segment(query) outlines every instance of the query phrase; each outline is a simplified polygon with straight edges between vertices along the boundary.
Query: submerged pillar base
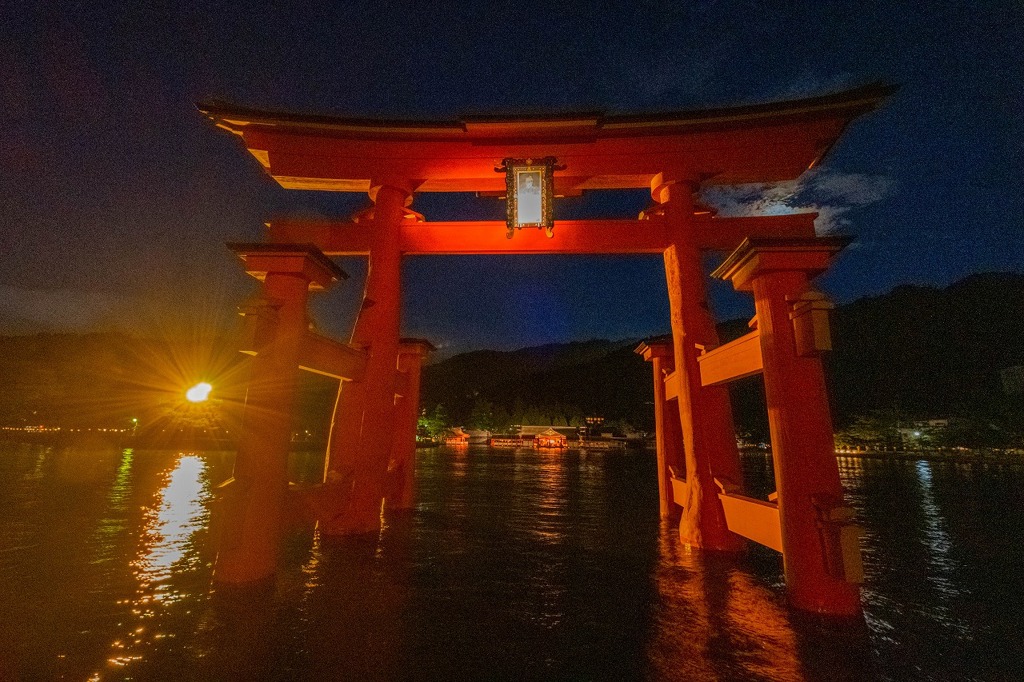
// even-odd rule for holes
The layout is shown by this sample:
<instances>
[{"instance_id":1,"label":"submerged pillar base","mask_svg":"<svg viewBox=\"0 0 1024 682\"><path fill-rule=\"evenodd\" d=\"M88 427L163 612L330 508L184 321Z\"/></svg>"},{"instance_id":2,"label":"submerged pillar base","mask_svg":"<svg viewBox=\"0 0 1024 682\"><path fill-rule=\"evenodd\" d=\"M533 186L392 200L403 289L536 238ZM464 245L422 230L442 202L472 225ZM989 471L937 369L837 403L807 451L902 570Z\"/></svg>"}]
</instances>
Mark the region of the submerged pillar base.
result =
<instances>
[{"instance_id":1,"label":"submerged pillar base","mask_svg":"<svg viewBox=\"0 0 1024 682\"><path fill-rule=\"evenodd\" d=\"M328 536L342 536L380 533L383 502L383 489L380 482L369 481L365 478L356 479L347 504L342 512L321 520L318 527L322 534Z\"/></svg>"}]
</instances>

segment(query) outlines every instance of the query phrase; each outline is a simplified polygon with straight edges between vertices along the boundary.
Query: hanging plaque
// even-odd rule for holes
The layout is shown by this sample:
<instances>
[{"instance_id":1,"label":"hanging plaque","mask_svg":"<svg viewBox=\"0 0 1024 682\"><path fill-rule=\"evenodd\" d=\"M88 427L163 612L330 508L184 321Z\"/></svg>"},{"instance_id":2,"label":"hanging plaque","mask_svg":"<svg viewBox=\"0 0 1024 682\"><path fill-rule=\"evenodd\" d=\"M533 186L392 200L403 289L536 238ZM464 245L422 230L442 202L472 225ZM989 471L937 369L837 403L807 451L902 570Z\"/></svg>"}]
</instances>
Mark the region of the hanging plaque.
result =
<instances>
[{"instance_id":1,"label":"hanging plaque","mask_svg":"<svg viewBox=\"0 0 1024 682\"><path fill-rule=\"evenodd\" d=\"M552 207L553 191L553 175L556 160L553 156L540 159L504 159L502 166L495 170L506 172L507 226L507 237L511 239L516 229L529 228L543 228L547 237L552 238L554 224Z\"/></svg>"}]
</instances>

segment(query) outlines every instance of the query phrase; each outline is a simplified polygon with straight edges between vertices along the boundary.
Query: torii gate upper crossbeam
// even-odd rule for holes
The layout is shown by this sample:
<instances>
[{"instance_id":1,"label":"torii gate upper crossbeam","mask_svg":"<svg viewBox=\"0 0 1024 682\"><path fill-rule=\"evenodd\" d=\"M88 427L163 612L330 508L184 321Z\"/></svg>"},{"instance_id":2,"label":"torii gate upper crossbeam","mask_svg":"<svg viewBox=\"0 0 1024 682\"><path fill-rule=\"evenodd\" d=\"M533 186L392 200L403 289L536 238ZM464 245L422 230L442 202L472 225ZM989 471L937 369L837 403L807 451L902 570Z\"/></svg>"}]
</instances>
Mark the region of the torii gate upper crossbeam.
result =
<instances>
[{"instance_id":1,"label":"torii gate upper crossbeam","mask_svg":"<svg viewBox=\"0 0 1024 682\"><path fill-rule=\"evenodd\" d=\"M555 237L548 240L540 230L520 230L511 241L505 237L505 223L500 221L420 222L408 221L401 226L400 251L407 255L540 254L662 254L672 241L664 220L659 217L646 220L575 220L555 222ZM712 217L694 220L692 236L701 250L726 251L735 248L744 238L764 236L813 237L815 213L790 215L728 218ZM268 238L273 242L314 244L327 255L363 255L369 252L377 232L373 221L343 222L296 220L283 220L271 223Z\"/></svg>"}]
</instances>

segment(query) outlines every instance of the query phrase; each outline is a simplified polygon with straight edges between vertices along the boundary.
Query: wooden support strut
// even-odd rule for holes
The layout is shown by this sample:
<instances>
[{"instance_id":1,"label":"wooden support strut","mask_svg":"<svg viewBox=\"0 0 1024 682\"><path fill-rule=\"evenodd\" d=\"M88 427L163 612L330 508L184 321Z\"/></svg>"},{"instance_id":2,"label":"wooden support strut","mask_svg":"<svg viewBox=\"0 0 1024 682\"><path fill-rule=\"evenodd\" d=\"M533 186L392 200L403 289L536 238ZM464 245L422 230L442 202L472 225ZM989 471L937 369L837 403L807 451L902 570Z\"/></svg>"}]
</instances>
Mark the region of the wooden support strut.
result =
<instances>
[{"instance_id":1,"label":"wooden support strut","mask_svg":"<svg viewBox=\"0 0 1024 682\"><path fill-rule=\"evenodd\" d=\"M725 483L716 478L715 482L720 491L718 496L723 506L728 526L730 531L782 553L783 549L778 503L774 501L765 501L739 494L735 485Z\"/></svg>"},{"instance_id":2,"label":"wooden support strut","mask_svg":"<svg viewBox=\"0 0 1024 682\"><path fill-rule=\"evenodd\" d=\"M680 378L678 373L674 370L664 375L662 379L665 386L665 400L676 400L679 398L680 390L679 384Z\"/></svg>"},{"instance_id":3,"label":"wooden support strut","mask_svg":"<svg viewBox=\"0 0 1024 682\"><path fill-rule=\"evenodd\" d=\"M760 343L760 332L755 328L753 331L742 337L711 350L703 350L697 359L700 366L701 382L704 386L724 384L729 382L761 373L763 369L763 362Z\"/></svg>"},{"instance_id":4,"label":"wooden support strut","mask_svg":"<svg viewBox=\"0 0 1024 682\"><path fill-rule=\"evenodd\" d=\"M365 351L352 346L323 336L307 330L302 339L299 349L298 369L346 381L361 381L364 375L367 357ZM241 352L250 355L256 355L261 343L251 334L245 342Z\"/></svg>"}]
</instances>

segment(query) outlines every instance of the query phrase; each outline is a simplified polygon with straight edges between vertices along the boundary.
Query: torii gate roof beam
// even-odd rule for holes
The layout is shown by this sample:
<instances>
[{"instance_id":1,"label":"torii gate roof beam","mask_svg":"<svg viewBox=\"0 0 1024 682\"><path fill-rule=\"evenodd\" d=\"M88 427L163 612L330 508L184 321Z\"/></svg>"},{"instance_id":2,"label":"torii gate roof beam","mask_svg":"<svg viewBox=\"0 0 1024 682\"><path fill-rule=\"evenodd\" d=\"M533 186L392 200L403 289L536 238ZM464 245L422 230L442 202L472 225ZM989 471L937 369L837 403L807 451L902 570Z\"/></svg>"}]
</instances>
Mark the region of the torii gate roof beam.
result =
<instances>
[{"instance_id":1,"label":"torii gate roof beam","mask_svg":"<svg viewBox=\"0 0 1024 682\"><path fill-rule=\"evenodd\" d=\"M647 188L659 172L674 178L725 184L781 181L795 178L821 159L852 119L877 107L894 88L874 84L827 96L752 106L641 116L604 116L591 114L537 118L468 118L461 121L381 121L272 112L214 103L200 104L199 109L219 126L241 136L247 148L279 184L286 188L366 192L373 178L400 176L416 182L418 192L501 192L505 179L493 169L503 158L556 156L565 169L557 174L559 193L573 193L587 189Z\"/></svg>"}]
</instances>

